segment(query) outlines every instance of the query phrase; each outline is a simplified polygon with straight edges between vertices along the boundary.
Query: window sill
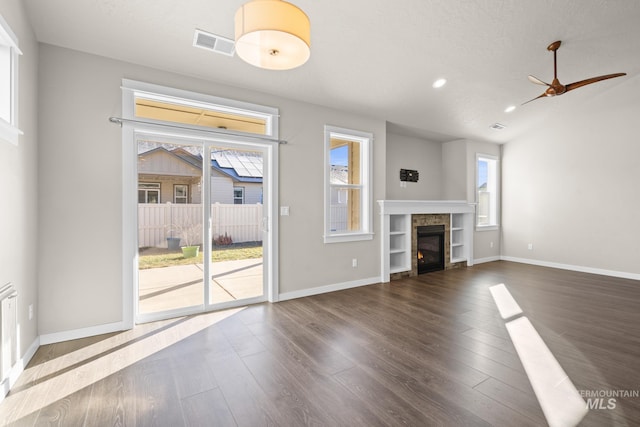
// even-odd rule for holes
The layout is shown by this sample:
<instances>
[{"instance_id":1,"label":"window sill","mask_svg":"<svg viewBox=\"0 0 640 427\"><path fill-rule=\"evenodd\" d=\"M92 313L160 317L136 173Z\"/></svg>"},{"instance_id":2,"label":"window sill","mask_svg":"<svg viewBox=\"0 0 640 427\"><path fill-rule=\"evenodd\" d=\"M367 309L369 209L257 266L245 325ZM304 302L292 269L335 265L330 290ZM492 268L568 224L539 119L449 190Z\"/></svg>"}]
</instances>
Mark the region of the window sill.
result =
<instances>
[{"instance_id":1,"label":"window sill","mask_svg":"<svg viewBox=\"0 0 640 427\"><path fill-rule=\"evenodd\" d=\"M0 140L5 141L13 145L18 146L19 136L24 133L17 128L0 119Z\"/></svg>"},{"instance_id":2,"label":"window sill","mask_svg":"<svg viewBox=\"0 0 640 427\"><path fill-rule=\"evenodd\" d=\"M352 234L342 234L324 235L324 243L337 243L357 241L362 241L373 240L374 234L372 233L356 233Z\"/></svg>"},{"instance_id":3,"label":"window sill","mask_svg":"<svg viewBox=\"0 0 640 427\"><path fill-rule=\"evenodd\" d=\"M493 231L501 229L499 225L495 225L481 226L476 225L475 230L478 231Z\"/></svg>"}]
</instances>

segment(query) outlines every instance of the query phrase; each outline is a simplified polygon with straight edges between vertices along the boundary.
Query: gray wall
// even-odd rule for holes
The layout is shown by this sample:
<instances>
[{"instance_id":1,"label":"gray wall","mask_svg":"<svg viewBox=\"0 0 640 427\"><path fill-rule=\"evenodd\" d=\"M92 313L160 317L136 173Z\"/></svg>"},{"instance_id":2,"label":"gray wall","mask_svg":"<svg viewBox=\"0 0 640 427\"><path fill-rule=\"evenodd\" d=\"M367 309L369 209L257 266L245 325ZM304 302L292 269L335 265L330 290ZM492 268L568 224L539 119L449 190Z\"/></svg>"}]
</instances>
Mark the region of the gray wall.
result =
<instances>
[{"instance_id":1,"label":"gray wall","mask_svg":"<svg viewBox=\"0 0 640 427\"><path fill-rule=\"evenodd\" d=\"M467 178L468 174L467 169L467 144L466 140L457 140L444 143L442 148L443 174L443 197L447 200L467 200L468 186ZM473 201L473 198L468 200Z\"/></svg>"},{"instance_id":2,"label":"gray wall","mask_svg":"<svg viewBox=\"0 0 640 427\"><path fill-rule=\"evenodd\" d=\"M442 198L442 144L421 139L391 133L387 133L386 168L387 173L386 190L386 199L393 200L438 200ZM419 182L407 182L405 187L400 187L399 173L400 169L410 169L419 171Z\"/></svg>"},{"instance_id":3,"label":"gray wall","mask_svg":"<svg viewBox=\"0 0 640 427\"><path fill-rule=\"evenodd\" d=\"M2 185L2 203L0 209L0 235L2 239L0 246L0 287L11 281L18 291L18 319L21 346L20 353L21 357L38 336L37 325L38 296L37 291L37 265L39 250L37 242L38 230L38 217L37 186L38 176L37 157L38 143L37 120L37 100L38 46L27 19L22 0L3 0L0 4L0 13L19 39L19 46L23 54L19 60L19 127L24 133L19 139L18 147L0 140L0 181ZM34 318L29 321L28 314L29 304L34 306Z\"/></svg>"},{"instance_id":4,"label":"gray wall","mask_svg":"<svg viewBox=\"0 0 640 427\"><path fill-rule=\"evenodd\" d=\"M503 256L637 274L640 273L640 188L640 102L640 77L634 76L594 98L587 90L572 92L570 96L583 97L585 101L576 105L573 114L552 116L540 126L524 136L504 145L502 174L503 196ZM533 250L527 250L528 243L533 243Z\"/></svg>"},{"instance_id":5,"label":"gray wall","mask_svg":"<svg viewBox=\"0 0 640 427\"><path fill-rule=\"evenodd\" d=\"M298 291L315 287L379 277L379 221L375 209L373 217L376 235L373 241L330 244L323 244L323 133L325 124L372 132L375 139L373 143L373 200L385 198L385 181L386 125L383 121L232 87L214 84L178 75L48 45L40 45L40 52L40 86L40 213L40 301L45 302L40 309L40 334L46 334L118 322L123 318L122 294L121 227L122 200L121 129L107 121L108 117L121 115L121 79L126 78L280 108L280 137L289 143L280 147L280 205L290 206L290 216L280 218L280 293ZM351 268L351 258L358 258L358 268Z\"/></svg>"}]
</instances>

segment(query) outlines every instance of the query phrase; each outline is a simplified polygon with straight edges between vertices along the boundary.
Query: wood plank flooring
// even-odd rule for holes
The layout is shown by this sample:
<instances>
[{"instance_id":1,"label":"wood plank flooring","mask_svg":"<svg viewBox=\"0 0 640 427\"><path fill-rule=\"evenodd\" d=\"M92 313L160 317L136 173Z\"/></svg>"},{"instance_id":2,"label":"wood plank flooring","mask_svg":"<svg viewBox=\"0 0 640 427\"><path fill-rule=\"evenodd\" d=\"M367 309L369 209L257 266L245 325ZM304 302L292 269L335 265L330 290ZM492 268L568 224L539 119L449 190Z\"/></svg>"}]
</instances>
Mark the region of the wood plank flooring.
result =
<instances>
[{"instance_id":1,"label":"wood plank flooring","mask_svg":"<svg viewBox=\"0 0 640 427\"><path fill-rule=\"evenodd\" d=\"M0 420L12 426L304 426L462 426L538 426L547 423L488 288L504 282L579 391L640 391L640 282L500 261L467 268L426 274L418 277L283 302L142 325L130 331L41 347L7 398L0 405ZM640 421L640 397L616 398L615 409L591 409L580 425L589 426L639 425Z\"/></svg>"}]
</instances>

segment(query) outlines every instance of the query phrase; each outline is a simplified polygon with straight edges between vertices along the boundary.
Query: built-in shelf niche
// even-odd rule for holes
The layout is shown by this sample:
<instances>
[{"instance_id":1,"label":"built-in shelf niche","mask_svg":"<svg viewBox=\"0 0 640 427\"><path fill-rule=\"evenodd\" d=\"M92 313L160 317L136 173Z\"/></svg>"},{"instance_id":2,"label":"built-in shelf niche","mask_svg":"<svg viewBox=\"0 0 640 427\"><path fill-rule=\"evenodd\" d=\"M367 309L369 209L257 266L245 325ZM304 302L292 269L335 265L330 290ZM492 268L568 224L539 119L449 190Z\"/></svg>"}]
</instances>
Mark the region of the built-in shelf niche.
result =
<instances>
[{"instance_id":1,"label":"built-in shelf niche","mask_svg":"<svg viewBox=\"0 0 640 427\"><path fill-rule=\"evenodd\" d=\"M405 215L389 215L389 221L388 246L384 249L389 251L389 268L391 273L401 272L411 268L410 257L411 244L410 227L410 218Z\"/></svg>"},{"instance_id":2,"label":"built-in shelf niche","mask_svg":"<svg viewBox=\"0 0 640 427\"><path fill-rule=\"evenodd\" d=\"M451 234L450 238L451 246L451 263L454 263L466 261L465 241L464 214L451 214Z\"/></svg>"}]
</instances>

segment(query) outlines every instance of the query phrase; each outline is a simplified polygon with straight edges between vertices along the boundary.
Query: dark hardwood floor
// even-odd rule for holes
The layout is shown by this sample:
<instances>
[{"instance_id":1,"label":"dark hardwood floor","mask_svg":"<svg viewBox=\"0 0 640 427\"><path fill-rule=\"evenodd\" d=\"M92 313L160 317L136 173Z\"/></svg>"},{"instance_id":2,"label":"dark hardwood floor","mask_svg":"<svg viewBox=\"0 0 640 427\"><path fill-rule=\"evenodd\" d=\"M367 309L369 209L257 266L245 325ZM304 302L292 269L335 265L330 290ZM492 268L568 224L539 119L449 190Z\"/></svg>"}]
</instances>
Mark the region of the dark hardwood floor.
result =
<instances>
[{"instance_id":1,"label":"dark hardwood floor","mask_svg":"<svg viewBox=\"0 0 640 427\"><path fill-rule=\"evenodd\" d=\"M59 425L64 426L259 426L263 425L284 426L458 426L462 425L529 426L547 425L544 415L488 289L495 284L504 283L579 391L607 392L620 390L640 393L640 282L500 261L462 269L431 273L413 278L277 303L257 305L224 313L214 313L138 326L132 331L40 347L14 389L0 405L0 420L15 426ZM640 425L640 397L617 397L613 409L591 409L582 422L583 426Z\"/></svg>"}]
</instances>

